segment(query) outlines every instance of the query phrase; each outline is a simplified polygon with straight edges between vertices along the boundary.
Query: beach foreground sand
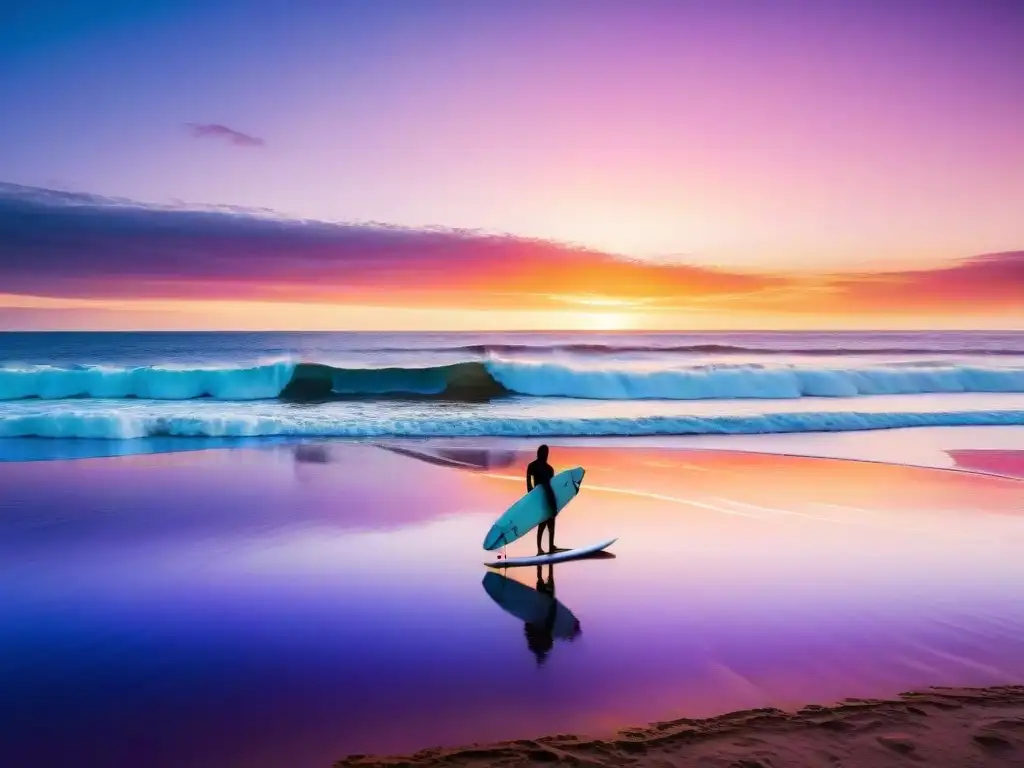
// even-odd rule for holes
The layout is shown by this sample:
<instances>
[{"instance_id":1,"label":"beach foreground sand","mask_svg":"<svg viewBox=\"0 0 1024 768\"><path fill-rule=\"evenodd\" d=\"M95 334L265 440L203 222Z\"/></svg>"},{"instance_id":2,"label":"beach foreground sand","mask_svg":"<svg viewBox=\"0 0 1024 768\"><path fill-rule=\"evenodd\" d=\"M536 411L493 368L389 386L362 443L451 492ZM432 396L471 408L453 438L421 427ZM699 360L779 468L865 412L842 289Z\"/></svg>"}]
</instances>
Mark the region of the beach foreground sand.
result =
<instances>
[{"instance_id":1,"label":"beach foreground sand","mask_svg":"<svg viewBox=\"0 0 1024 768\"><path fill-rule=\"evenodd\" d=\"M794 713L770 708L741 711L707 719L682 719L623 730L607 739L585 739L567 735L448 749L425 750L408 756L380 757L352 755L334 764L338 768L349 766L524 766L545 763L602 766L628 765L655 768L667 766L726 766L738 768L774 768L780 766L842 766L846 768L911 765L944 766L1001 766L1024 765L1024 685L982 688L939 688L903 695L897 700L848 699L832 707L808 706Z\"/></svg>"}]
</instances>

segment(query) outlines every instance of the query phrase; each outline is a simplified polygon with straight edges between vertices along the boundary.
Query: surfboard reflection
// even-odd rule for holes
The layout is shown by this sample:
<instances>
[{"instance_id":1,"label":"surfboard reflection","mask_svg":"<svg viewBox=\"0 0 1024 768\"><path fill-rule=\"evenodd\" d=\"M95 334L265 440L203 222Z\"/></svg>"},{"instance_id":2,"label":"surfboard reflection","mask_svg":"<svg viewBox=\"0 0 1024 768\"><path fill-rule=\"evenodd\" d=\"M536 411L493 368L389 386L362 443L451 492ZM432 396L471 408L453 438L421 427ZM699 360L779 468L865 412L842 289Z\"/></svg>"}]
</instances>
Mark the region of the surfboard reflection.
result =
<instances>
[{"instance_id":1,"label":"surfboard reflection","mask_svg":"<svg viewBox=\"0 0 1024 768\"><path fill-rule=\"evenodd\" d=\"M555 639L572 641L582 633L581 624L575 615L555 597L554 565L549 564L545 567L540 565L536 566L536 587L532 588L525 584L493 571L486 573L483 580L484 589L494 602L511 615L523 622L527 646L535 657L538 665L543 665L554 646Z\"/></svg>"}]
</instances>

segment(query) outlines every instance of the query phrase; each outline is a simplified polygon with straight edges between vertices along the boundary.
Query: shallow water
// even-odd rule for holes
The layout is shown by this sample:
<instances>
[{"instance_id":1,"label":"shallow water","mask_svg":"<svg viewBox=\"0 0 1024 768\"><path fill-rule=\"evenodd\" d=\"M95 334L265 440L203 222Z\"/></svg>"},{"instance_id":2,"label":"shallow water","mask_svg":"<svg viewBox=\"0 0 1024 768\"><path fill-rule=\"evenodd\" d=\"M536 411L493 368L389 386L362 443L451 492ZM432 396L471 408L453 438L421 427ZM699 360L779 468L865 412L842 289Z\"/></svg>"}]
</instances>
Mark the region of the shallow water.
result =
<instances>
[{"instance_id":1,"label":"shallow water","mask_svg":"<svg viewBox=\"0 0 1024 768\"><path fill-rule=\"evenodd\" d=\"M492 520L525 490L521 474L528 457L499 442L491 448L431 449L424 459L368 445L320 443L0 466L0 724L8 763L18 765L316 766L353 752L389 751L572 731L598 733L627 724L768 705L788 707L852 696L881 696L930 685L987 685L1024 679L1024 608L1019 600L1024 534L1020 482L897 466L731 453L557 447L551 457L557 469L580 464L589 470L581 493L558 521L558 544L570 547L618 535L613 558L554 566L555 598L580 624L572 640L563 617L550 637L507 612L485 591L480 540ZM534 568L508 572L524 587L506 586L545 608ZM533 541L522 541L512 551L528 553Z\"/></svg>"}]
</instances>

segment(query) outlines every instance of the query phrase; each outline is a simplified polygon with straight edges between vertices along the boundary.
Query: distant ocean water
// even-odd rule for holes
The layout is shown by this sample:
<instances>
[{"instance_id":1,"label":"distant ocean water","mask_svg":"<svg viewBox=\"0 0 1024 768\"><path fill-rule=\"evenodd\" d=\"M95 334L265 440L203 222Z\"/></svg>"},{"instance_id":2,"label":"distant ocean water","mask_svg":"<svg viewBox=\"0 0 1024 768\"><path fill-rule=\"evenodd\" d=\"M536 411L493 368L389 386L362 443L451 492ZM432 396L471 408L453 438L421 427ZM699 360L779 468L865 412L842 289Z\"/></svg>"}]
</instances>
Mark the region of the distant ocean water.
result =
<instances>
[{"instance_id":1,"label":"distant ocean water","mask_svg":"<svg viewBox=\"0 0 1024 768\"><path fill-rule=\"evenodd\" d=\"M728 434L861 430L909 426L1024 425L1024 332L724 333L4 333L0 334L0 437L135 438L158 436L562 436Z\"/></svg>"}]
</instances>

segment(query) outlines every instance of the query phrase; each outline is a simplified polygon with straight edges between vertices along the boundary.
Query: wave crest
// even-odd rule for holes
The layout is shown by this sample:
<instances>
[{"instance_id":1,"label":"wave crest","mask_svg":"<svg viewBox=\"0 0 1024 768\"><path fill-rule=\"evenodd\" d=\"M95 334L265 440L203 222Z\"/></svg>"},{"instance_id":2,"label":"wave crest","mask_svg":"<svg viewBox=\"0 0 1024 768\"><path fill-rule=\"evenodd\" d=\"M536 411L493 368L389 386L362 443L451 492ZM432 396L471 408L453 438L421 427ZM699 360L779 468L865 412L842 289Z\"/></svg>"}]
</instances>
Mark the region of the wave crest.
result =
<instances>
[{"instance_id":1,"label":"wave crest","mask_svg":"<svg viewBox=\"0 0 1024 768\"><path fill-rule=\"evenodd\" d=\"M305 402L355 398L395 397L483 401L512 394L531 396L613 400L793 399L807 397L852 397L878 395L969 392L977 393L1024 392L1024 368L912 363L844 368L746 365L708 365L644 370L633 368L581 368L553 362L534 362L494 359L427 367L346 368L314 363L282 362L248 367L196 368L83 366L72 368L45 366L0 369L0 400L86 398L176 400L207 398L229 401L277 399Z\"/></svg>"},{"instance_id":2,"label":"wave crest","mask_svg":"<svg viewBox=\"0 0 1024 768\"><path fill-rule=\"evenodd\" d=\"M850 397L873 395L972 392L1024 392L1024 369L957 366L927 366L916 365L855 368L818 368L745 366L702 366L645 371L604 369L577 369L557 364L514 362L488 362L489 369L507 390L524 395L626 400L651 399L690 400L713 399L792 399L804 397Z\"/></svg>"},{"instance_id":3,"label":"wave crest","mask_svg":"<svg viewBox=\"0 0 1024 768\"><path fill-rule=\"evenodd\" d=\"M50 366L34 366L22 368L0 368L0 400L14 400L32 398L47 400L78 398L182 400L204 397L238 401L277 398L293 377L295 367L292 363L282 362L273 364L248 367L202 368L177 368L157 366L126 368L103 366L77 366L69 369Z\"/></svg>"}]
</instances>

